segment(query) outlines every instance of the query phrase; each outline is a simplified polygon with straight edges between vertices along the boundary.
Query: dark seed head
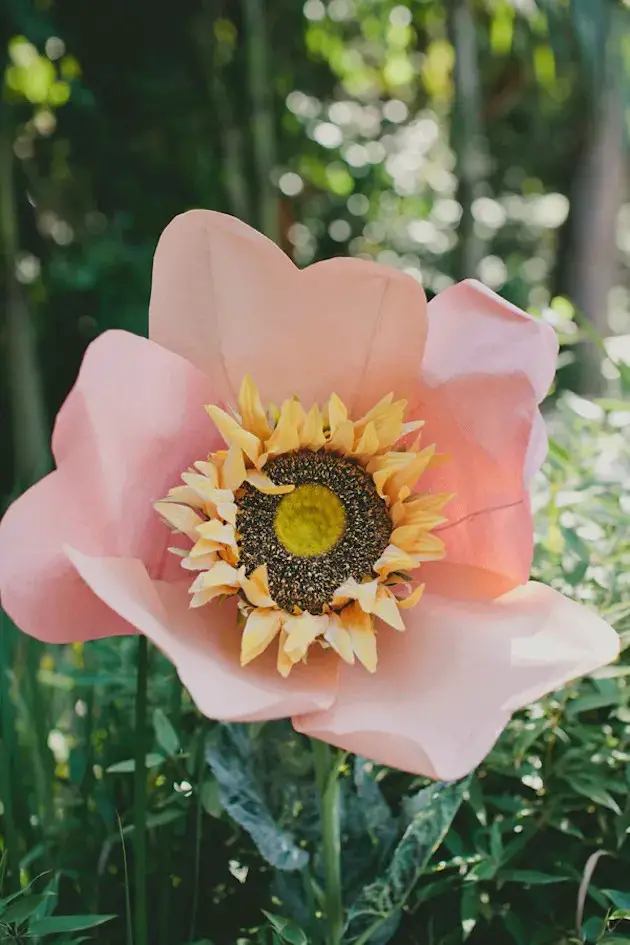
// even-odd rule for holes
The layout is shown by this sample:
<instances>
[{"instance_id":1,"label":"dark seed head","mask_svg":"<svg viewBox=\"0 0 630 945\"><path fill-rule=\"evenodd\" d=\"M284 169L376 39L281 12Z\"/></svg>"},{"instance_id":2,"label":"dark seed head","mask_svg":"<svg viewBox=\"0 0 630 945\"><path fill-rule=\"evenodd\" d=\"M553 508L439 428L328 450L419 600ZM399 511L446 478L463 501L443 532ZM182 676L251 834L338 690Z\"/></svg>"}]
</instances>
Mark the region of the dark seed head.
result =
<instances>
[{"instance_id":1,"label":"dark seed head","mask_svg":"<svg viewBox=\"0 0 630 945\"><path fill-rule=\"evenodd\" d=\"M314 614L321 613L325 605L331 601L334 591L351 576L359 581L366 575L373 576L373 566L389 543L392 525L384 500L378 495L372 478L357 461L330 452L302 450L270 459L263 470L276 484L321 484L335 493L343 504L346 514L345 530L335 545L322 555L301 558L288 552L278 540L274 527L276 512L283 497L266 495L246 484L237 496L237 529L240 559L248 575L263 563L267 564L271 594L279 607L292 613L296 607Z\"/></svg>"}]
</instances>

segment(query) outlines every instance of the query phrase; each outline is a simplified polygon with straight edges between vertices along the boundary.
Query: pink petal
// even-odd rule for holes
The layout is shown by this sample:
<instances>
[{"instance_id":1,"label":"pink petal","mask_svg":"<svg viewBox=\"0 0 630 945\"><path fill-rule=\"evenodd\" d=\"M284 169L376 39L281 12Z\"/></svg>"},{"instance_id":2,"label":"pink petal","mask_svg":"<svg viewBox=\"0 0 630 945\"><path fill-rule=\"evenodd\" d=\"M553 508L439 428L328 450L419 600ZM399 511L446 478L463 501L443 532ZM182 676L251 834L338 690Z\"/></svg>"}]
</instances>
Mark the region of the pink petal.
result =
<instances>
[{"instance_id":1,"label":"pink petal","mask_svg":"<svg viewBox=\"0 0 630 945\"><path fill-rule=\"evenodd\" d=\"M236 626L236 608L231 603L194 610L189 608L188 584L172 584L151 580L142 562L136 559L90 557L66 546L66 553L78 572L94 593L125 620L147 636L174 663L181 680L202 713L211 718L229 721L256 721L285 717L292 714L326 709L333 703L337 684L336 658L309 661L309 666L296 666L288 680L277 674L273 652L256 660L243 669L239 664L240 633Z\"/></svg>"},{"instance_id":2,"label":"pink petal","mask_svg":"<svg viewBox=\"0 0 630 945\"><path fill-rule=\"evenodd\" d=\"M10 506L0 524L0 600L9 617L25 632L45 642L62 643L132 633L133 629L109 608L104 605L80 579L62 551L62 543L69 540L90 553L103 553L103 543L96 517L86 513L86 507L77 493L80 486L66 469L49 474Z\"/></svg>"},{"instance_id":3,"label":"pink petal","mask_svg":"<svg viewBox=\"0 0 630 945\"><path fill-rule=\"evenodd\" d=\"M223 443L203 407L214 396L211 381L183 359L154 343L123 331L107 331L88 347L75 385L58 414L51 444L58 466L67 465L77 483L77 501L90 502L90 513L97 516L106 553L141 557L150 568L160 567L169 535L153 508L153 503L164 496L170 487L180 484L180 475L189 465Z\"/></svg>"},{"instance_id":4,"label":"pink petal","mask_svg":"<svg viewBox=\"0 0 630 945\"><path fill-rule=\"evenodd\" d=\"M522 474L531 429L532 415L536 408L528 381L522 376L469 375L458 377L437 387L423 386L413 414L427 421L422 433L425 444L435 443L439 454L446 454L448 460L424 473L419 483L420 489L455 494L443 511L449 521L435 530L446 543L445 564L491 572L499 593L526 582L529 576L533 549L533 533L528 492ZM438 573L442 563L426 568L427 587L433 590L429 577ZM462 596L462 591L454 583L448 595ZM435 592L443 593L443 588L435 586Z\"/></svg>"},{"instance_id":5,"label":"pink petal","mask_svg":"<svg viewBox=\"0 0 630 945\"><path fill-rule=\"evenodd\" d=\"M202 406L212 398L211 381L183 359L149 341L121 331L106 332L88 347L77 381L57 417L52 446L59 469L29 490L11 506L0 525L0 590L3 606L21 629L39 638L59 642L132 631L97 602L75 575L61 550L65 541L87 553L102 555L128 555L142 558L151 572L159 575L165 566L165 548L174 541L152 506L177 482L182 471L221 442ZM174 557L172 567L179 573Z\"/></svg>"},{"instance_id":6,"label":"pink petal","mask_svg":"<svg viewBox=\"0 0 630 945\"><path fill-rule=\"evenodd\" d=\"M359 260L338 258L316 264L300 272L280 249L260 234L234 218L210 211L195 210L174 218L162 235L155 254L150 312L150 335L155 341L185 357L214 379L222 401L232 402L245 374L249 372L259 387L264 401L279 401L296 393L305 403L322 402L334 391L354 410L365 410L380 396L391 391L406 397L417 377L426 335L426 303L422 289L411 277L396 270Z\"/></svg>"},{"instance_id":7,"label":"pink petal","mask_svg":"<svg viewBox=\"0 0 630 945\"><path fill-rule=\"evenodd\" d=\"M436 385L462 375L479 374L523 374L528 378L537 404L543 400L552 384L556 368L558 341L554 331L548 324L527 314L475 280L470 279L450 287L433 299L428 307L429 329L423 365L423 375L430 385ZM542 420L537 417L533 421L532 440L527 457L526 478L531 477L541 464L546 451L546 434Z\"/></svg>"},{"instance_id":8,"label":"pink petal","mask_svg":"<svg viewBox=\"0 0 630 945\"><path fill-rule=\"evenodd\" d=\"M469 279L448 288L432 299L428 307L429 329L422 371L432 384L439 384L458 376L474 373L489 374L526 374L538 402L545 397L554 378L558 348L558 342L554 331L548 324L529 315L505 300L476 280Z\"/></svg>"},{"instance_id":9,"label":"pink petal","mask_svg":"<svg viewBox=\"0 0 630 945\"><path fill-rule=\"evenodd\" d=\"M506 724L512 712L560 686L616 658L620 641L615 631L593 613L544 585L531 583L491 602L464 603L429 596L409 614L407 632L398 635L382 627L379 633L379 668L374 676L344 664L340 670L338 699L328 711L293 718L295 729L389 766L439 779L456 780L475 768L485 756Z\"/></svg>"}]
</instances>

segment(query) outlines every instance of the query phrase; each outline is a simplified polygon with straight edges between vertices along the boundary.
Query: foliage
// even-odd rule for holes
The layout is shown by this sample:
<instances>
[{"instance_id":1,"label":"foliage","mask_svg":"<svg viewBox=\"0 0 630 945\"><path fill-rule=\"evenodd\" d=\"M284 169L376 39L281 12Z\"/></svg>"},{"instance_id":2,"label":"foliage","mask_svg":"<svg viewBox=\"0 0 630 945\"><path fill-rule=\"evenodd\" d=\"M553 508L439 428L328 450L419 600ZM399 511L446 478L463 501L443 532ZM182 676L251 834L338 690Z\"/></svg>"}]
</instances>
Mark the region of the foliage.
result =
<instances>
[{"instance_id":1,"label":"foliage","mask_svg":"<svg viewBox=\"0 0 630 945\"><path fill-rule=\"evenodd\" d=\"M601 611L630 641L629 369L613 343L597 341L609 388L598 401L572 394L572 369L593 329L572 302L576 172L598 114L603 74L610 67L621 101L627 101L627 5L615 0L474 0L476 68L459 80L454 65L462 56L453 22L457 1L328 0L191 4L173 14L172 4L111 0L106 4L6 1L0 13L5 93L0 108L0 229L2 298L0 436L14 448L2 452L0 491L6 501L46 466L46 428L68 390L88 340L112 325L145 334L151 258L158 232L174 214L195 204L229 211L266 228L299 263L347 252L403 267L438 292L476 259L475 273L505 296L554 323L562 344L558 391L549 413L552 435L549 461L535 486L537 545L534 576ZM339 759L346 944L563 945L630 941L630 697L624 660L518 714L471 783L435 786L356 758ZM0 941L75 945L83 941L131 945L133 908L136 640L130 637L53 649L21 636L4 615L0 629ZM210 724L199 716L166 660L155 650L150 655L145 768L151 945L300 945L323 941L321 822L310 746L286 721L245 727ZM608 334L630 332L630 297L621 277L606 287ZM628 203L616 217L619 264L630 263ZM474 122L461 120L463 92L471 105Z\"/></svg>"}]
</instances>

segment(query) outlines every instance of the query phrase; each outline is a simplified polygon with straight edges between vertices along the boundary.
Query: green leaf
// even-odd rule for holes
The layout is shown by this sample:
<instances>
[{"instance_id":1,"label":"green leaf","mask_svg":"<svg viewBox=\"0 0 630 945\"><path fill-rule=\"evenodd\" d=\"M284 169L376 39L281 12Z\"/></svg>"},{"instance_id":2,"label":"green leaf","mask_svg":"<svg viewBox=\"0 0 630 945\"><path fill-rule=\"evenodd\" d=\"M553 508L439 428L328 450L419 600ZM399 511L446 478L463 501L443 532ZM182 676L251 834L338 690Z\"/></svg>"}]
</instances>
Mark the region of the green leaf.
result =
<instances>
[{"instance_id":1,"label":"green leaf","mask_svg":"<svg viewBox=\"0 0 630 945\"><path fill-rule=\"evenodd\" d=\"M535 870L506 870L500 872L499 877L503 883L515 882L520 884L533 885L545 885L566 882L572 877L550 874Z\"/></svg>"},{"instance_id":2,"label":"green leaf","mask_svg":"<svg viewBox=\"0 0 630 945\"><path fill-rule=\"evenodd\" d=\"M42 894L36 894L26 895L18 899L9 905L7 909L2 914L2 923L19 925L27 920L47 898L47 893Z\"/></svg>"},{"instance_id":3,"label":"green leaf","mask_svg":"<svg viewBox=\"0 0 630 945\"><path fill-rule=\"evenodd\" d=\"M202 784L200 790L200 800L203 808L211 817L219 818L223 811L220 799L220 790L218 782L212 778L207 778Z\"/></svg>"},{"instance_id":4,"label":"green leaf","mask_svg":"<svg viewBox=\"0 0 630 945\"><path fill-rule=\"evenodd\" d=\"M480 912L479 888L472 884L468 884L463 887L460 910L460 918L463 940L466 941L472 932L477 922Z\"/></svg>"},{"instance_id":5,"label":"green leaf","mask_svg":"<svg viewBox=\"0 0 630 945\"><path fill-rule=\"evenodd\" d=\"M36 920L30 923L29 928L29 933L33 936L39 936L44 935L78 931L95 927L108 922L116 918L116 915L77 915L73 916L54 916Z\"/></svg>"},{"instance_id":6,"label":"green leaf","mask_svg":"<svg viewBox=\"0 0 630 945\"><path fill-rule=\"evenodd\" d=\"M303 868L308 861L308 853L297 846L292 836L277 825L268 807L261 787L254 774L249 733L244 726L220 725L214 730L206 749L206 758L218 783L220 801L226 812L244 829L249 833L262 856L275 868L283 870L297 870Z\"/></svg>"},{"instance_id":7,"label":"green leaf","mask_svg":"<svg viewBox=\"0 0 630 945\"><path fill-rule=\"evenodd\" d=\"M616 690L615 692L607 693L588 693L573 700L568 704L566 712L568 718L575 718L579 713L608 707L612 705L617 705L621 700L620 692Z\"/></svg>"},{"instance_id":8,"label":"green leaf","mask_svg":"<svg viewBox=\"0 0 630 945\"><path fill-rule=\"evenodd\" d=\"M590 780L579 776L572 777L567 777L566 780L573 790L592 801L596 804L607 808L618 814L622 813L617 803L609 792L596 782Z\"/></svg>"},{"instance_id":9,"label":"green leaf","mask_svg":"<svg viewBox=\"0 0 630 945\"><path fill-rule=\"evenodd\" d=\"M179 737L170 721L162 709L156 708L153 713L153 725L157 742L159 746L168 758L177 755L180 751L181 747Z\"/></svg>"},{"instance_id":10,"label":"green leaf","mask_svg":"<svg viewBox=\"0 0 630 945\"><path fill-rule=\"evenodd\" d=\"M106 769L107 773L131 773L135 771L135 759L126 759L110 766ZM164 756L156 753L148 753L145 758L145 764L148 770L162 764L165 760Z\"/></svg>"},{"instance_id":11,"label":"green leaf","mask_svg":"<svg viewBox=\"0 0 630 945\"><path fill-rule=\"evenodd\" d=\"M626 892L613 889L602 889L601 891L617 909L627 912L630 912L630 892Z\"/></svg>"},{"instance_id":12,"label":"green leaf","mask_svg":"<svg viewBox=\"0 0 630 945\"><path fill-rule=\"evenodd\" d=\"M395 850L385 874L374 883L364 888L349 910L344 943L359 945L373 941L373 936L388 919L401 909L423 872L432 855L442 842L470 784L469 778L454 784L433 784L419 792L416 799L416 813Z\"/></svg>"},{"instance_id":13,"label":"green leaf","mask_svg":"<svg viewBox=\"0 0 630 945\"><path fill-rule=\"evenodd\" d=\"M301 928L286 918L261 910L269 921L271 925L282 941L288 943L288 945L308 945L308 938Z\"/></svg>"}]
</instances>

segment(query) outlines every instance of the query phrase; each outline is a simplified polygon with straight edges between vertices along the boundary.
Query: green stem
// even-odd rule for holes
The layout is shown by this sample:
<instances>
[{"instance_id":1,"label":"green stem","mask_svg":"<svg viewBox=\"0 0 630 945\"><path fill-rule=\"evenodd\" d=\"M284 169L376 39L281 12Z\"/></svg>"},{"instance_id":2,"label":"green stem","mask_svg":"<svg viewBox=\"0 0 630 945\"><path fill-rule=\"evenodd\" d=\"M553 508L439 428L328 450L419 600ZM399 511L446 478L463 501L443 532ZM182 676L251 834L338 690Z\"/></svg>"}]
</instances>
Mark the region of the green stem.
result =
<instances>
[{"instance_id":1,"label":"green stem","mask_svg":"<svg viewBox=\"0 0 630 945\"><path fill-rule=\"evenodd\" d=\"M313 738L312 743L314 757L316 786L320 796L325 884L326 913L328 925L328 938L327 945L339 945L342 939L344 924L342 893L340 853L339 765L326 744Z\"/></svg>"},{"instance_id":2,"label":"green stem","mask_svg":"<svg viewBox=\"0 0 630 945\"><path fill-rule=\"evenodd\" d=\"M203 809L201 801L201 789L204 770L204 746L205 742L203 726L198 744L195 768L197 783L197 790L195 820L195 843L193 900L191 912L191 921L189 937L190 941L194 940L197 921L199 898L199 883L201 848L202 821Z\"/></svg>"},{"instance_id":3,"label":"green stem","mask_svg":"<svg viewBox=\"0 0 630 945\"><path fill-rule=\"evenodd\" d=\"M147 638L141 634L138 640L135 732L136 743L135 748L134 847L135 899L134 911L135 927L135 945L148 945L147 910L147 846L146 823L146 764L148 649Z\"/></svg>"},{"instance_id":4,"label":"green stem","mask_svg":"<svg viewBox=\"0 0 630 945\"><path fill-rule=\"evenodd\" d=\"M15 746L14 742L15 724L10 682L11 652L10 630L8 619L0 610L0 795L4 810L4 844L6 859L4 865L8 874L12 873L17 865L19 857L19 851L13 801L12 777L14 765L19 764L19 760L15 756Z\"/></svg>"}]
</instances>

